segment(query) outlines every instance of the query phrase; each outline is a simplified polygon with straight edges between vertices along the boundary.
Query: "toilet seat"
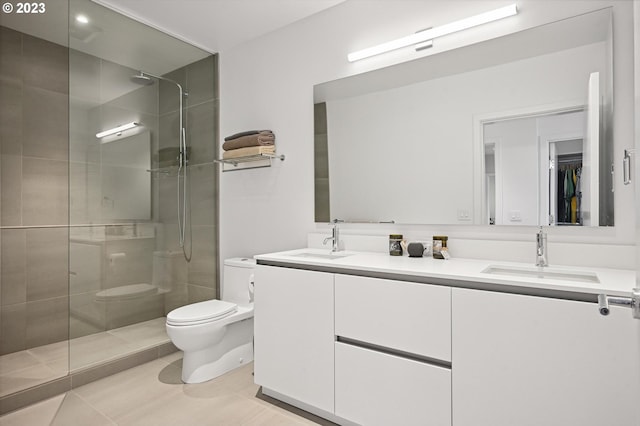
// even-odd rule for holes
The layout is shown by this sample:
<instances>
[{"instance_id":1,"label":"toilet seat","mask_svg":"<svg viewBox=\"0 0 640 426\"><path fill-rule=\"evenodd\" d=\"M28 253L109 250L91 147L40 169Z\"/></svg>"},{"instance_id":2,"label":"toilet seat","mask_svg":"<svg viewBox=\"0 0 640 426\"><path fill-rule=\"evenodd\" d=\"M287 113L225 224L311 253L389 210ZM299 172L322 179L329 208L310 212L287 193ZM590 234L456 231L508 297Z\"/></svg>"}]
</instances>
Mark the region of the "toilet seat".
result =
<instances>
[{"instance_id":1,"label":"toilet seat","mask_svg":"<svg viewBox=\"0 0 640 426\"><path fill-rule=\"evenodd\" d=\"M226 317L234 313L238 310L237 304L219 300L207 300L209 301L200 302L184 306L171 311L167 316L167 325L178 326L186 326L195 325L213 322Z\"/></svg>"}]
</instances>

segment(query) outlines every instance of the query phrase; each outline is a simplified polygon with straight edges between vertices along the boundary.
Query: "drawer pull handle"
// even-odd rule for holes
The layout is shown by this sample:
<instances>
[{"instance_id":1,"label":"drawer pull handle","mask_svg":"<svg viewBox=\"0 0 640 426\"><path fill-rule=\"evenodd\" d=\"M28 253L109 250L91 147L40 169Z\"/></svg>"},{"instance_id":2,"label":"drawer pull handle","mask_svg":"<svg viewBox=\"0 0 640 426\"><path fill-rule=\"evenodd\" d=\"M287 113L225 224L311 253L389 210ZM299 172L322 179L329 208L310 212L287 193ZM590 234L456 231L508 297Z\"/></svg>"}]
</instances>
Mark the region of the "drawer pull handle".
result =
<instances>
[{"instance_id":1,"label":"drawer pull handle","mask_svg":"<svg viewBox=\"0 0 640 426\"><path fill-rule=\"evenodd\" d=\"M640 288L634 288L632 292L632 297L607 296L606 294L598 294L598 307L600 314L604 316L609 315L610 311L609 304L630 307L634 318L640 319Z\"/></svg>"}]
</instances>

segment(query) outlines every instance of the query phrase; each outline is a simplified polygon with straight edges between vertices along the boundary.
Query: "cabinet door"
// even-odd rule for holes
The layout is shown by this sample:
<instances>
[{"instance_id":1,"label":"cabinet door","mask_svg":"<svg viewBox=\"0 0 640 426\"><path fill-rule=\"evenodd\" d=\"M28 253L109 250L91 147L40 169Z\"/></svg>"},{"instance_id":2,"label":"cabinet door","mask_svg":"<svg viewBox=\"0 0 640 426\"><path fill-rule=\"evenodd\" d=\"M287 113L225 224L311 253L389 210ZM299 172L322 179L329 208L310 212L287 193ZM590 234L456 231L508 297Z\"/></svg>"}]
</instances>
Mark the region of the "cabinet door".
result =
<instances>
[{"instance_id":1,"label":"cabinet door","mask_svg":"<svg viewBox=\"0 0 640 426\"><path fill-rule=\"evenodd\" d=\"M256 383L277 392L326 411L334 412L334 357L333 308L333 274L258 265L255 274L255 359L254 366Z\"/></svg>"},{"instance_id":2,"label":"cabinet door","mask_svg":"<svg viewBox=\"0 0 640 426\"><path fill-rule=\"evenodd\" d=\"M451 289L447 287L391 280L336 274L335 279L335 318L336 335L372 344L440 360L451 361Z\"/></svg>"},{"instance_id":3,"label":"cabinet door","mask_svg":"<svg viewBox=\"0 0 640 426\"><path fill-rule=\"evenodd\" d=\"M596 425L637 426L637 397L640 393L640 349L637 345L640 321L633 320L628 309L612 307L610 316L600 316L596 304L590 303L460 289L452 289L452 351L453 425L458 426L539 426Z\"/></svg>"},{"instance_id":4,"label":"cabinet door","mask_svg":"<svg viewBox=\"0 0 640 426\"><path fill-rule=\"evenodd\" d=\"M369 426L409 425L451 426L451 370L446 368L350 345L336 343L336 415L356 423Z\"/></svg>"}]
</instances>

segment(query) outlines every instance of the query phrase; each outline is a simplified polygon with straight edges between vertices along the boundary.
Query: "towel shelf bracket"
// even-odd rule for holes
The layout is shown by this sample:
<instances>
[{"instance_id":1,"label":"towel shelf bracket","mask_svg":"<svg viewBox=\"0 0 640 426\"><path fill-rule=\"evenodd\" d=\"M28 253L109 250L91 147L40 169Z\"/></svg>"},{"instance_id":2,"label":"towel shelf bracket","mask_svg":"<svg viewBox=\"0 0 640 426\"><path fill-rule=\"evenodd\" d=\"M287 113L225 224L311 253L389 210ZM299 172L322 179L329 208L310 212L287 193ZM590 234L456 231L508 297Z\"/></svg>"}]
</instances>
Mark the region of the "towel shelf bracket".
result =
<instances>
[{"instance_id":1,"label":"towel shelf bracket","mask_svg":"<svg viewBox=\"0 0 640 426\"><path fill-rule=\"evenodd\" d=\"M244 170L258 168L271 167L273 159L285 160L285 154L273 154L263 153L261 154L241 157L213 160L217 163L222 164L222 172Z\"/></svg>"}]
</instances>

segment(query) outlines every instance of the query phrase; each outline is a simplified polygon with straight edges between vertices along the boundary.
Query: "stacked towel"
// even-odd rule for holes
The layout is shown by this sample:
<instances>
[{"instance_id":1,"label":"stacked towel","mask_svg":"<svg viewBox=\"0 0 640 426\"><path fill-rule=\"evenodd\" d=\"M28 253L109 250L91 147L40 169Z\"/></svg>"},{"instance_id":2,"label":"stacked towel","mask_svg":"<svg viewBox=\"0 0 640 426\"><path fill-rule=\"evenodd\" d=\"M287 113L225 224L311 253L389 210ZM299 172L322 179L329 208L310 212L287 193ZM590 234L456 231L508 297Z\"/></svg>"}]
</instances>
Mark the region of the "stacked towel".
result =
<instances>
[{"instance_id":1,"label":"stacked towel","mask_svg":"<svg viewBox=\"0 0 640 426\"><path fill-rule=\"evenodd\" d=\"M271 145L272 146L257 146L245 147L231 150L223 152L223 159L229 159L248 156L263 154L275 154L275 146Z\"/></svg>"},{"instance_id":2,"label":"stacked towel","mask_svg":"<svg viewBox=\"0 0 640 426\"><path fill-rule=\"evenodd\" d=\"M275 141L275 136L271 130L252 130L239 133L226 137L222 148L226 151L241 148L255 146L274 145Z\"/></svg>"}]
</instances>

